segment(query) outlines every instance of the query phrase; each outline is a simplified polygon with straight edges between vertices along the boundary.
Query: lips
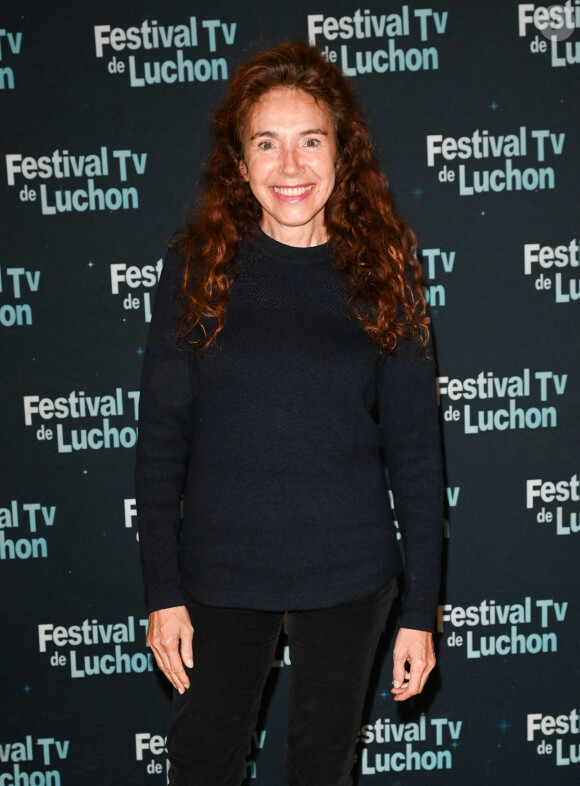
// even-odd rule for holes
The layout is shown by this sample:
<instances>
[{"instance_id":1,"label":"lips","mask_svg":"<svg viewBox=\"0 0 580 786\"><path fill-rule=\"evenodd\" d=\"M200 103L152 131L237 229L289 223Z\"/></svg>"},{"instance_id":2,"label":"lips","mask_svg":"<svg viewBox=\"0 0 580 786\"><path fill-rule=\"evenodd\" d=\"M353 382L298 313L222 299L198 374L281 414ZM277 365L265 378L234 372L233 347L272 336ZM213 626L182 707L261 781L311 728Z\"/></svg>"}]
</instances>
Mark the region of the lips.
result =
<instances>
[{"instance_id":1,"label":"lips","mask_svg":"<svg viewBox=\"0 0 580 786\"><path fill-rule=\"evenodd\" d=\"M277 198L286 201L299 201L308 196L314 187L314 184L290 187L276 186L271 187Z\"/></svg>"}]
</instances>

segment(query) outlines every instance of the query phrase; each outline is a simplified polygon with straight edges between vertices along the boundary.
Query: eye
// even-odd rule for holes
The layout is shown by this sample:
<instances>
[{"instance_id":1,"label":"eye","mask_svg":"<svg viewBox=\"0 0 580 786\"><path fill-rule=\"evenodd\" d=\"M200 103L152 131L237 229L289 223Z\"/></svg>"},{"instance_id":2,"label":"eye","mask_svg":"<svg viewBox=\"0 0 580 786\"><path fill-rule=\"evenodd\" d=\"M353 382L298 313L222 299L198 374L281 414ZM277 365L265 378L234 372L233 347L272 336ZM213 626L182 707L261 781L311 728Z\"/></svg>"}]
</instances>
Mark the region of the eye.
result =
<instances>
[{"instance_id":1,"label":"eye","mask_svg":"<svg viewBox=\"0 0 580 786\"><path fill-rule=\"evenodd\" d=\"M315 138L310 138L305 141L305 146L308 147L315 147L319 146L320 142L321 141Z\"/></svg>"},{"instance_id":2,"label":"eye","mask_svg":"<svg viewBox=\"0 0 580 786\"><path fill-rule=\"evenodd\" d=\"M268 140L264 140L258 144L258 148L263 150L267 150L272 148L273 146L272 142Z\"/></svg>"}]
</instances>

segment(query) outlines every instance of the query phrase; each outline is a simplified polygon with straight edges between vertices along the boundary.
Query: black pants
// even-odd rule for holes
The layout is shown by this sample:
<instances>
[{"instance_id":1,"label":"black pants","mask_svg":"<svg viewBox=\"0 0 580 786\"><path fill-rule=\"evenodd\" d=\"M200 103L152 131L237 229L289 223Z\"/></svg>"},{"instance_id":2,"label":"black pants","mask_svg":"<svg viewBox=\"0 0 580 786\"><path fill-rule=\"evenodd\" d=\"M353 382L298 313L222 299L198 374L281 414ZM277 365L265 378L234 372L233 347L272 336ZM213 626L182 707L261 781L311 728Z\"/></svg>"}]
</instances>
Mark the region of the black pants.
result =
<instances>
[{"instance_id":1,"label":"black pants","mask_svg":"<svg viewBox=\"0 0 580 786\"><path fill-rule=\"evenodd\" d=\"M256 724L263 688L272 664L283 620L283 613L208 607L192 599L188 606L194 630L193 646L194 668L188 671L191 687L182 695L174 691L173 720L168 739L171 786L239 786L245 774L245 760L250 751L251 737ZM351 772L355 758L354 748L377 645L397 590L396 579L363 600L328 609L292 612L288 616L288 633L291 663L291 700L286 748L286 778L288 786L347 786L352 783Z\"/></svg>"}]
</instances>

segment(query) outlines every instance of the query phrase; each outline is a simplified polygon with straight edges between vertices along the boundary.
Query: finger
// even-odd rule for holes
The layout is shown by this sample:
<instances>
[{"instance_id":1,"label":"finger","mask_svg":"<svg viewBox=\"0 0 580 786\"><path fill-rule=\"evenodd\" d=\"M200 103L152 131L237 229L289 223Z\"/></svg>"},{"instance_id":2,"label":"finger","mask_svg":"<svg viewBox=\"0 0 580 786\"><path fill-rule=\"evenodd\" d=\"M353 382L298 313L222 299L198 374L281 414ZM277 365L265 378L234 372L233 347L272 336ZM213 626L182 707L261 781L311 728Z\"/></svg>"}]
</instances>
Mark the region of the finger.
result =
<instances>
[{"instance_id":1,"label":"finger","mask_svg":"<svg viewBox=\"0 0 580 786\"><path fill-rule=\"evenodd\" d=\"M193 655L193 646L192 642L193 636L193 629L181 637L181 658L182 660L188 668L193 668L194 664Z\"/></svg>"},{"instance_id":2,"label":"finger","mask_svg":"<svg viewBox=\"0 0 580 786\"><path fill-rule=\"evenodd\" d=\"M181 695L189 686L189 681L185 672L178 653L178 645L176 641L158 641L155 636L148 642L154 654L157 664L165 676L178 691Z\"/></svg>"},{"instance_id":3,"label":"finger","mask_svg":"<svg viewBox=\"0 0 580 786\"><path fill-rule=\"evenodd\" d=\"M411 664L411 674L408 683L404 684L402 688L398 691L391 691L397 694L393 697L397 701L404 701L422 692L430 673L433 669L435 665L435 657L432 652L427 660L416 661L416 665Z\"/></svg>"},{"instance_id":4,"label":"finger","mask_svg":"<svg viewBox=\"0 0 580 786\"><path fill-rule=\"evenodd\" d=\"M421 693L424 688L428 678L435 665L435 658L433 654L428 663L421 676L420 686L418 692Z\"/></svg>"},{"instance_id":5,"label":"finger","mask_svg":"<svg viewBox=\"0 0 580 786\"><path fill-rule=\"evenodd\" d=\"M420 661L414 660L411 664L409 680L407 684L407 688L406 693L407 697L413 696L420 692L421 684L421 680L424 673L426 664L421 659Z\"/></svg>"},{"instance_id":6,"label":"finger","mask_svg":"<svg viewBox=\"0 0 580 786\"><path fill-rule=\"evenodd\" d=\"M147 644L153 652L157 665L164 673L168 670L169 664L169 660L165 658L165 653L161 646L157 636L153 628L150 627L147 634L146 641Z\"/></svg>"},{"instance_id":7,"label":"finger","mask_svg":"<svg viewBox=\"0 0 580 786\"><path fill-rule=\"evenodd\" d=\"M181 695L190 685L189 679L185 670L177 646L168 653L169 659L169 664L170 680Z\"/></svg>"},{"instance_id":8,"label":"finger","mask_svg":"<svg viewBox=\"0 0 580 786\"><path fill-rule=\"evenodd\" d=\"M164 652L156 647L153 643L150 643L150 647L154 655L157 665L166 678L170 681L175 688L179 690L179 686L173 682L173 676L171 673L169 661Z\"/></svg>"},{"instance_id":9,"label":"finger","mask_svg":"<svg viewBox=\"0 0 580 786\"><path fill-rule=\"evenodd\" d=\"M394 657L393 662L393 687L394 691L401 690L405 679L408 679L409 675L405 668L406 658L398 658Z\"/></svg>"}]
</instances>

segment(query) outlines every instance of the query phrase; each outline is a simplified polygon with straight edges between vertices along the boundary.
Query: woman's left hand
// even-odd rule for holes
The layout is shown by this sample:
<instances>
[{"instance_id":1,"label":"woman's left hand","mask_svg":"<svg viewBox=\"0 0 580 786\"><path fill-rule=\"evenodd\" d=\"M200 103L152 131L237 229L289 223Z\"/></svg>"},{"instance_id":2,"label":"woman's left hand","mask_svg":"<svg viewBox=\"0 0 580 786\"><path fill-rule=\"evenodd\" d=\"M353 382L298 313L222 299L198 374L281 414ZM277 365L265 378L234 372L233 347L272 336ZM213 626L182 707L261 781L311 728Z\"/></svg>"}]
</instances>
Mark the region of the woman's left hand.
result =
<instances>
[{"instance_id":1,"label":"woman's left hand","mask_svg":"<svg viewBox=\"0 0 580 786\"><path fill-rule=\"evenodd\" d=\"M425 684L429 674L435 666L436 661L432 634L429 632L405 628L400 628L395 643L393 655L393 686L392 691L395 701L403 701L421 692ZM404 665L408 663L409 669Z\"/></svg>"}]
</instances>

